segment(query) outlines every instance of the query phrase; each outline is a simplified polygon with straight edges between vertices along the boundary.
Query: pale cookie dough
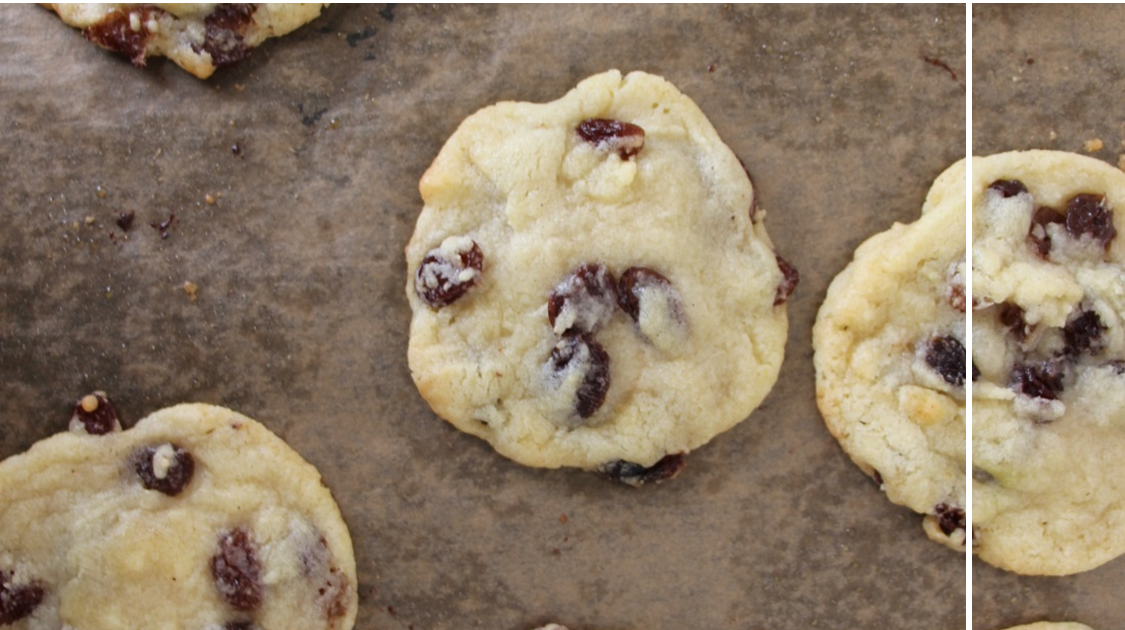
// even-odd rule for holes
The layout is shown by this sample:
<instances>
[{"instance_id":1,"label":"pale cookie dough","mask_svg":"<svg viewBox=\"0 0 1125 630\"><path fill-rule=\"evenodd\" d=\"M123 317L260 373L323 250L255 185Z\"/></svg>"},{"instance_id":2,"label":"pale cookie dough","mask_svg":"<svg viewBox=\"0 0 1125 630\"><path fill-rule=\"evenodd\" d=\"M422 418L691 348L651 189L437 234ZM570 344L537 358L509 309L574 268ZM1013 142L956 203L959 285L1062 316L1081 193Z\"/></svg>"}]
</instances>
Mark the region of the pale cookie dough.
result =
<instances>
[{"instance_id":1,"label":"pale cookie dough","mask_svg":"<svg viewBox=\"0 0 1125 630\"><path fill-rule=\"evenodd\" d=\"M348 531L318 472L261 424L224 408L195 404L180 405L154 413L128 430L105 430L105 396L83 399L76 407L71 430L35 444L28 452L0 462L0 626L17 630L135 630L139 628L198 630L350 630L357 608L355 561Z\"/></svg>"},{"instance_id":2,"label":"pale cookie dough","mask_svg":"<svg viewBox=\"0 0 1125 630\"><path fill-rule=\"evenodd\" d=\"M959 161L938 177L928 194L917 222L896 225L870 238L857 249L853 260L832 282L813 329L818 404L828 428L859 467L878 481L891 501L926 515L922 525L932 539L962 552L965 548L965 374L965 161Z\"/></svg>"},{"instance_id":3,"label":"pale cookie dough","mask_svg":"<svg viewBox=\"0 0 1125 630\"><path fill-rule=\"evenodd\" d=\"M1093 630L1089 627L1080 623L1068 622L1036 622L1034 623L1009 628L1006 630Z\"/></svg>"},{"instance_id":4,"label":"pale cookie dough","mask_svg":"<svg viewBox=\"0 0 1125 630\"><path fill-rule=\"evenodd\" d=\"M461 123L419 185L425 204L406 252L409 275L406 290L413 312L408 355L413 379L433 410L458 428L489 441L500 453L528 466L594 469L630 483L657 481L679 471L683 455L745 419L759 405L777 379L787 333L786 301L796 282L796 271L774 254L748 174L699 109L666 80L649 74L609 72L586 79L560 100L545 104L506 102L482 110Z\"/></svg>"},{"instance_id":5,"label":"pale cookie dough","mask_svg":"<svg viewBox=\"0 0 1125 630\"><path fill-rule=\"evenodd\" d=\"M1125 239L1116 232L1125 229L1125 173L1093 158L1061 152L1029 151L974 158L973 197L973 490L973 549L983 561L1022 574L1064 575L1092 569L1125 552L1125 367Z\"/></svg>"},{"instance_id":6,"label":"pale cookie dough","mask_svg":"<svg viewBox=\"0 0 1125 630\"><path fill-rule=\"evenodd\" d=\"M247 56L266 39L284 35L315 19L326 4L318 3L235 4L184 3L180 4L101 3L43 4L55 12L66 24L81 29L88 40L104 48L124 54L137 66L144 66L147 57L165 56L198 78L206 79L218 68L235 63Z\"/></svg>"}]
</instances>

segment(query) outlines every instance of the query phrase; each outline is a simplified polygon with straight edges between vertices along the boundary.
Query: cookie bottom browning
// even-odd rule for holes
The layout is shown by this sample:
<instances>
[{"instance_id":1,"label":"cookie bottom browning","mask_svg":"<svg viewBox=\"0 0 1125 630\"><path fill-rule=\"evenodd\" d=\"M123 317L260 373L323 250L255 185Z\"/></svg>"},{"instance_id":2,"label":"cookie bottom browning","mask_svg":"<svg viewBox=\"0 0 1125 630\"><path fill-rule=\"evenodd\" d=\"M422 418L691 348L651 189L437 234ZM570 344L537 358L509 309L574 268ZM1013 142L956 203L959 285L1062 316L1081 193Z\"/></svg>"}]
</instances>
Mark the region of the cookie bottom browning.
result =
<instances>
[{"instance_id":1,"label":"cookie bottom browning","mask_svg":"<svg viewBox=\"0 0 1125 630\"><path fill-rule=\"evenodd\" d=\"M859 245L854 259L832 282L813 329L818 405L831 432L860 468L880 482L890 500L926 515L923 525L929 537L956 550L965 549L965 347L964 235L965 231L965 164L963 160L949 167L934 183L926 199L920 219L908 225L899 224Z\"/></svg>"},{"instance_id":2,"label":"cookie bottom browning","mask_svg":"<svg viewBox=\"0 0 1125 630\"><path fill-rule=\"evenodd\" d=\"M1092 569L1125 552L1125 371L1125 240L1118 232L1125 229L1125 173L1088 156L1052 151L1023 151L973 158L973 365L978 376L973 385L973 551L993 566L1025 574L1064 575Z\"/></svg>"},{"instance_id":3,"label":"cookie bottom browning","mask_svg":"<svg viewBox=\"0 0 1125 630\"><path fill-rule=\"evenodd\" d=\"M24 604L7 611L13 628L33 630L66 627L101 630L151 627L197 629L247 628L348 630L353 626L357 608L355 563L350 537L336 505L316 470L258 422L220 407L190 403L158 411L127 431L96 435L79 430L40 441L27 452L0 463L0 593Z\"/></svg>"}]
</instances>

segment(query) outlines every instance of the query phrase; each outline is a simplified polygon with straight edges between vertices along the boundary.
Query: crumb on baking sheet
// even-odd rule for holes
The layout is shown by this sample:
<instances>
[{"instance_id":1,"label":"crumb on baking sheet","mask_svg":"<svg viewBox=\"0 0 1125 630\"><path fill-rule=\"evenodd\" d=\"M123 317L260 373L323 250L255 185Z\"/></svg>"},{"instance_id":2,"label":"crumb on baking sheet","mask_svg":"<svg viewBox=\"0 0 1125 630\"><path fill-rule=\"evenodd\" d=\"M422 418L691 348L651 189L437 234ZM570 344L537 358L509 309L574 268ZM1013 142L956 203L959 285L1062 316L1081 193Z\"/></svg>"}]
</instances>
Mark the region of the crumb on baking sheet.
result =
<instances>
[{"instance_id":1,"label":"crumb on baking sheet","mask_svg":"<svg viewBox=\"0 0 1125 630\"><path fill-rule=\"evenodd\" d=\"M216 201L215 197L211 194L209 194L209 193L205 195L204 200L207 205L214 205Z\"/></svg>"},{"instance_id":2,"label":"crumb on baking sheet","mask_svg":"<svg viewBox=\"0 0 1125 630\"><path fill-rule=\"evenodd\" d=\"M1104 142L1099 138L1094 138L1089 140L1085 141L1084 146L1084 150L1089 153L1098 152L1104 148Z\"/></svg>"},{"instance_id":3,"label":"crumb on baking sheet","mask_svg":"<svg viewBox=\"0 0 1125 630\"><path fill-rule=\"evenodd\" d=\"M185 281L182 286L183 290L188 296L191 302L195 302L197 298L198 286L196 283L189 281Z\"/></svg>"}]
</instances>

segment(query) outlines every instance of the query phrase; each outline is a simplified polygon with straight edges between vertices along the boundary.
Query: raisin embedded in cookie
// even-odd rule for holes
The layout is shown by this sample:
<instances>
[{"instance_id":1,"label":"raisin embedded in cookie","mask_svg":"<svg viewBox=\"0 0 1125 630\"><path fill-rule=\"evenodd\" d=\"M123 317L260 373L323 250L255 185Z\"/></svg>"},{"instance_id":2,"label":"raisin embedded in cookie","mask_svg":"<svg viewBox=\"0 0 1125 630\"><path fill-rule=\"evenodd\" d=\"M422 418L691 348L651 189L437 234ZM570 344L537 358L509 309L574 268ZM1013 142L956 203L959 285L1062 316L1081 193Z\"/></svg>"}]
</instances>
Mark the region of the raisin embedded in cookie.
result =
<instances>
[{"instance_id":1,"label":"raisin embedded in cookie","mask_svg":"<svg viewBox=\"0 0 1125 630\"><path fill-rule=\"evenodd\" d=\"M921 218L909 225L897 224L860 245L853 260L831 284L813 330L818 404L830 431L860 468L879 482L890 500L926 515L922 523L928 536L956 550L965 550L965 390L968 380L965 344L965 164L963 160L948 168L934 183L923 206Z\"/></svg>"},{"instance_id":2,"label":"raisin embedded in cookie","mask_svg":"<svg viewBox=\"0 0 1125 630\"><path fill-rule=\"evenodd\" d=\"M198 78L206 79L218 68L232 64L243 59L268 38L284 35L317 18L325 4L317 3L254 4L221 4L62 3L44 5L58 14L66 24L81 29L88 40L101 47L126 55L136 66L144 66L147 57L165 56Z\"/></svg>"},{"instance_id":3,"label":"raisin embedded in cookie","mask_svg":"<svg viewBox=\"0 0 1125 630\"><path fill-rule=\"evenodd\" d=\"M1063 575L1091 569L1125 552L1125 387L1125 241L1125 173L1093 158L1061 152L1027 150L974 159L973 166L973 440L973 551L986 562L1018 573Z\"/></svg>"},{"instance_id":4,"label":"raisin embedded in cookie","mask_svg":"<svg viewBox=\"0 0 1125 630\"><path fill-rule=\"evenodd\" d=\"M332 498L316 470L260 424L233 411L206 405L181 405L154 413L131 429L102 432L75 429L42 441L25 453L0 462L0 626L18 628L92 628L136 630L159 618L165 627L210 629L243 628L350 630L358 610L355 565L349 533ZM88 414L94 401L83 399L78 405ZM112 403L99 391L99 409Z\"/></svg>"},{"instance_id":5,"label":"raisin embedded in cookie","mask_svg":"<svg viewBox=\"0 0 1125 630\"><path fill-rule=\"evenodd\" d=\"M419 184L425 205L406 251L409 276L407 292L413 311L408 360L418 389L436 413L464 431L489 441L500 453L530 467L581 467L636 486L671 478L683 468L685 454L746 418L772 389L782 360L787 328L786 303L797 281L797 271L774 253L749 176L695 104L662 78L638 72L624 76L613 70L586 80L562 99L548 104L500 103L468 117L446 144Z\"/></svg>"}]
</instances>

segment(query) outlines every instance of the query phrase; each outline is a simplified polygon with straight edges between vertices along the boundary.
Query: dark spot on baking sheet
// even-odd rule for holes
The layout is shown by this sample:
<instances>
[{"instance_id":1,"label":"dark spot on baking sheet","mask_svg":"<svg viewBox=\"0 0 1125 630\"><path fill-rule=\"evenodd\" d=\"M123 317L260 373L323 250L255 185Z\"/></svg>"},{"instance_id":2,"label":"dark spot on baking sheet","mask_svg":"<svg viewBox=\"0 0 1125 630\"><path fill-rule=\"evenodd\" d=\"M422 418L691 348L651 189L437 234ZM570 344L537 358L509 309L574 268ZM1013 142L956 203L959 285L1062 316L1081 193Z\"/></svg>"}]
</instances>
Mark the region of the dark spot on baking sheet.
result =
<instances>
[{"instance_id":1,"label":"dark spot on baking sheet","mask_svg":"<svg viewBox=\"0 0 1125 630\"><path fill-rule=\"evenodd\" d=\"M377 29L369 26L360 31L347 34L345 40L349 47L355 48L358 47L359 43L373 36L377 33Z\"/></svg>"},{"instance_id":2,"label":"dark spot on baking sheet","mask_svg":"<svg viewBox=\"0 0 1125 630\"><path fill-rule=\"evenodd\" d=\"M231 146L231 151L233 155L244 159L244 151L242 145L242 141L240 140L235 142Z\"/></svg>"},{"instance_id":3,"label":"dark spot on baking sheet","mask_svg":"<svg viewBox=\"0 0 1125 630\"><path fill-rule=\"evenodd\" d=\"M261 566L257 554L257 546L246 531L240 527L221 534L217 549L211 560L211 571L216 588L225 601L234 608L241 611L250 611L259 608L262 602Z\"/></svg>"},{"instance_id":4,"label":"dark spot on baking sheet","mask_svg":"<svg viewBox=\"0 0 1125 630\"><path fill-rule=\"evenodd\" d=\"M120 426L120 421L115 405L103 393L97 392L84 397L75 404L72 413L72 420L80 421L89 435L102 435L110 433Z\"/></svg>"},{"instance_id":5,"label":"dark spot on baking sheet","mask_svg":"<svg viewBox=\"0 0 1125 630\"><path fill-rule=\"evenodd\" d=\"M622 482L635 487L660 482L673 478L681 472L686 465L684 454L680 453L667 455L653 465L647 468L635 463L619 460L606 464L602 469L602 474L613 480Z\"/></svg>"},{"instance_id":6,"label":"dark spot on baking sheet","mask_svg":"<svg viewBox=\"0 0 1125 630\"><path fill-rule=\"evenodd\" d=\"M394 12L398 5L397 3L387 3L384 8L380 10L379 14L382 18L388 22L393 22L395 18Z\"/></svg>"},{"instance_id":7,"label":"dark spot on baking sheet","mask_svg":"<svg viewBox=\"0 0 1125 630\"><path fill-rule=\"evenodd\" d=\"M167 239L169 235L169 231L176 218L175 213L171 213L167 220L160 222L150 222L150 226L160 232L161 239Z\"/></svg>"},{"instance_id":8,"label":"dark spot on baking sheet","mask_svg":"<svg viewBox=\"0 0 1125 630\"><path fill-rule=\"evenodd\" d=\"M132 227L135 217L135 211L129 210L131 211L123 211L119 213L115 223L125 232L128 232Z\"/></svg>"},{"instance_id":9,"label":"dark spot on baking sheet","mask_svg":"<svg viewBox=\"0 0 1125 630\"><path fill-rule=\"evenodd\" d=\"M324 114L328 111L327 108L321 108L309 114L304 114L304 108L303 104L298 104L298 112L303 114L301 121L304 126L310 127L316 124Z\"/></svg>"},{"instance_id":10,"label":"dark spot on baking sheet","mask_svg":"<svg viewBox=\"0 0 1125 630\"><path fill-rule=\"evenodd\" d=\"M939 526L945 535L949 535L958 530L964 530L966 527L966 516L965 511L961 508L943 503L935 506L935 516L937 517Z\"/></svg>"},{"instance_id":11,"label":"dark spot on baking sheet","mask_svg":"<svg viewBox=\"0 0 1125 630\"><path fill-rule=\"evenodd\" d=\"M965 88L965 84L960 79L956 71L944 61L938 58L924 55L922 58L926 63L935 67L940 68L948 73L953 81Z\"/></svg>"},{"instance_id":12,"label":"dark spot on baking sheet","mask_svg":"<svg viewBox=\"0 0 1125 630\"><path fill-rule=\"evenodd\" d=\"M166 469L162 474L158 474L156 464L154 460L160 446L149 446L143 447L134 453L132 457L133 468L145 489L158 491L169 496L175 496L181 493L190 482L193 476L195 467L194 459L188 451L174 444L168 444L171 448L171 457Z\"/></svg>"},{"instance_id":13,"label":"dark spot on baking sheet","mask_svg":"<svg viewBox=\"0 0 1125 630\"><path fill-rule=\"evenodd\" d=\"M1032 58L1028 58L1027 60L1026 58L1026 64L1029 65L1029 66L1034 64L1035 62L1036 61Z\"/></svg>"},{"instance_id":14,"label":"dark spot on baking sheet","mask_svg":"<svg viewBox=\"0 0 1125 630\"><path fill-rule=\"evenodd\" d=\"M14 572L0 570L0 626L12 624L31 615L44 599L46 593L43 587L37 582L26 583L17 585L13 583Z\"/></svg>"}]
</instances>

